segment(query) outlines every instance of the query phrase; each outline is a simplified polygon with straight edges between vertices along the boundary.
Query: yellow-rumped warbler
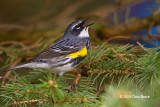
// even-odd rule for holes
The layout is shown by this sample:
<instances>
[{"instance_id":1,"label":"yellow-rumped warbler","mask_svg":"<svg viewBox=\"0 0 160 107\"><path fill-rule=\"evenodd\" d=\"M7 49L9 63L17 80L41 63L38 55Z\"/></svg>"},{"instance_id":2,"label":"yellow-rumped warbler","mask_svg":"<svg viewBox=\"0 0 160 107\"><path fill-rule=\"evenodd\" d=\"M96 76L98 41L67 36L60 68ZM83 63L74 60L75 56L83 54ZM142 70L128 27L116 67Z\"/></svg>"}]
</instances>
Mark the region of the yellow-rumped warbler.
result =
<instances>
[{"instance_id":1,"label":"yellow-rumped warbler","mask_svg":"<svg viewBox=\"0 0 160 107\"><path fill-rule=\"evenodd\" d=\"M65 32L63 37L57 42L52 46L36 55L30 62L20 65L4 70L7 71L13 69L25 67L30 68L42 68L51 69L53 73L59 74L60 78L62 75L62 74L66 72L71 70L79 64L81 63L81 62L86 56L88 52L90 45L90 41L88 31L89 26L95 23L92 23L88 25L84 25L84 23L89 19L84 19L86 20L80 20L76 21L69 25ZM62 78L61 79L64 81Z\"/></svg>"}]
</instances>

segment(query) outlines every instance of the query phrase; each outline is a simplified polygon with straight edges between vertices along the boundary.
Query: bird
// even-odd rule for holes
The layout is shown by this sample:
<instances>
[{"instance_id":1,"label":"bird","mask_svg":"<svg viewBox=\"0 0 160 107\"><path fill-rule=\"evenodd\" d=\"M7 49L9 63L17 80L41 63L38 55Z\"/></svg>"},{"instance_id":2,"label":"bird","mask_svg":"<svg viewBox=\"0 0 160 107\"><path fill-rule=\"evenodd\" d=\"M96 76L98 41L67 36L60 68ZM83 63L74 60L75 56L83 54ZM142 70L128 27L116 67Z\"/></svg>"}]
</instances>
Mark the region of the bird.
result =
<instances>
[{"instance_id":1,"label":"bird","mask_svg":"<svg viewBox=\"0 0 160 107\"><path fill-rule=\"evenodd\" d=\"M85 19L83 20L78 20L70 24L65 31L63 37L50 47L40 52L36 55L29 61L26 63L22 64L9 68L3 71L7 71L20 68L40 68L49 69L50 72L58 74L66 86L68 89L68 87L67 83L63 80L62 75L66 72L70 71L73 69L82 62L87 55L88 52L90 47L90 39L88 31L89 27L95 23L91 23L87 25L84 24L90 19Z\"/></svg>"}]
</instances>

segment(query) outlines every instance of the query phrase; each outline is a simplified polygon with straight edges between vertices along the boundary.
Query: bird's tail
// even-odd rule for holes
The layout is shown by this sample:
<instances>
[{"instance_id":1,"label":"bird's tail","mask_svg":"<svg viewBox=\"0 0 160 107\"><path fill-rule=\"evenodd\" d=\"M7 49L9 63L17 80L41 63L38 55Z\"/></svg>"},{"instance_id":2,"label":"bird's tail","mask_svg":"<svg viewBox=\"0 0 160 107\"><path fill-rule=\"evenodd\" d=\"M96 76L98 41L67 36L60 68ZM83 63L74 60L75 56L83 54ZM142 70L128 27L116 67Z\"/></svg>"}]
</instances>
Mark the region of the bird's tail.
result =
<instances>
[{"instance_id":1,"label":"bird's tail","mask_svg":"<svg viewBox=\"0 0 160 107\"><path fill-rule=\"evenodd\" d=\"M3 72L7 72L7 71L20 68L27 67L28 64L21 64L23 65L18 65L7 69L3 70Z\"/></svg>"},{"instance_id":2,"label":"bird's tail","mask_svg":"<svg viewBox=\"0 0 160 107\"><path fill-rule=\"evenodd\" d=\"M4 72L7 71L14 69L26 67L29 68L48 68L49 67L47 63L39 63L35 62L31 62L29 63L18 65L14 67L12 67L8 69L4 70Z\"/></svg>"}]
</instances>

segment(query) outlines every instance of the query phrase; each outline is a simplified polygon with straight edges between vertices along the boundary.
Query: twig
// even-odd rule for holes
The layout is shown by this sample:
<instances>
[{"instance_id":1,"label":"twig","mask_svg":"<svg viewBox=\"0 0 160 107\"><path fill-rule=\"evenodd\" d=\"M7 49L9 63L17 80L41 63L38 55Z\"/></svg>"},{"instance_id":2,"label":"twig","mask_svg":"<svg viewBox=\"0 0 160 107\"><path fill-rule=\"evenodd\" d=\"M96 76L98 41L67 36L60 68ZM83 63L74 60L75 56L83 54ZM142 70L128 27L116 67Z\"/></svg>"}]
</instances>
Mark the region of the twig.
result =
<instances>
[{"instance_id":1,"label":"twig","mask_svg":"<svg viewBox=\"0 0 160 107\"><path fill-rule=\"evenodd\" d=\"M85 65L80 66L80 68L84 67L89 66L94 62L96 62L103 59L101 58L105 56L107 56L120 57L118 56L122 57L126 57L137 56L137 57L142 55L129 54L121 54L113 55L107 54L103 54L102 57L101 57L88 63ZM117 53L117 52L116 51L116 53Z\"/></svg>"},{"instance_id":2,"label":"twig","mask_svg":"<svg viewBox=\"0 0 160 107\"><path fill-rule=\"evenodd\" d=\"M78 72L74 81L75 84L78 84L79 79L81 78L81 74L79 73Z\"/></svg>"},{"instance_id":3,"label":"twig","mask_svg":"<svg viewBox=\"0 0 160 107\"><path fill-rule=\"evenodd\" d=\"M125 61L128 61L128 59L127 59L122 56L116 51L112 48L111 48L115 53Z\"/></svg>"},{"instance_id":4,"label":"twig","mask_svg":"<svg viewBox=\"0 0 160 107\"><path fill-rule=\"evenodd\" d=\"M46 91L47 90L43 90L40 92L36 91L32 91L28 89L25 91L29 93L34 93L38 94L43 95L48 98L51 98L46 94L41 93Z\"/></svg>"},{"instance_id":5,"label":"twig","mask_svg":"<svg viewBox=\"0 0 160 107\"><path fill-rule=\"evenodd\" d=\"M37 48L41 46L41 44L36 44L29 46L21 49L16 52L19 52L26 51L32 49Z\"/></svg>"},{"instance_id":6,"label":"twig","mask_svg":"<svg viewBox=\"0 0 160 107\"><path fill-rule=\"evenodd\" d=\"M112 48L111 48L115 53L125 61L127 61L131 62L135 64L139 64L137 63L132 61L122 56L120 55L122 54L120 54Z\"/></svg>"},{"instance_id":7,"label":"twig","mask_svg":"<svg viewBox=\"0 0 160 107\"><path fill-rule=\"evenodd\" d=\"M71 102L77 101L82 102L82 101L85 102L87 101L87 98L73 98L75 99L71 99L60 101L58 103Z\"/></svg>"},{"instance_id":8,"label":"twig","mask_svg":"<svg viewBox=\"0 0 160 107\"><path fill-rule=\"evenodd\" d=\"M22 101L17 102L17 101L12 102L12 105L16 105L28 103L34 103L39 101L43 101L41 102L45 101L45 102L49 100L42 99L38 100L36 98L36 100ZM82 102L86 102L87 100L87 98L73 98L75 99L70 99L57 102L55 103L59 103L72 102L77 101Z\"/></svg>"},{"instance_id":9,"label":"twig","mask_svg":"<svg viewBox=\"0 0 160 107\"><path fill-rule=\"evenodd\" d=\"M14 94L16 94L22 90L19 89L15 91L14 90Z\"/></svg>"},{"instance_id":10,"label":"twig","mask_svg":"<svg viewBox=\"0 0 160 107\"><path fill-rule=\"evenodd\" d=\"M12 30L17 31L19 32L20 31L30 32L32 28L32 26L23 26L16 24L0 24L0 29L2 33L7 33L5 32L14 31Z\"/></svg>"},{"instance_id":11,"label":"twig","mask_svg":"<svg viewBox=\"0 0 160 107\"><path fill-rule=\"evenodd\" d=\"M137 73L133 71L129 72L131 71L127 71L113 70L109 70L106 72L104 70L100 70L94 71L91 70L87 72L89 76L90 75L93 73L100 74L98 73L112 73L122 75L134 75L132 76L137 75Z\"/></svg>"},{"instance_id":12,"label":"twig","mask_svg":"<svg viewBox=\"0 0 160 107\"><path fill-rule=\"evenodd\" d=\"M101 87L100 89L96 91L95 97L96 97L105 89Z\"/></svg>"},{"instance_id":13,"label":"twig","mask_svg":"<svg viewBox=\"0 0 160 107\"><path fill-rule=\"evenodd\" d=\"M4 51L6 54L7 55L9 55L9 53L7 49L1 46L0 45L1 55Z\"/></svg>"},{"instance_id":14,"label":"twig","mask_svg":"<svg viewBox=\"0 0 160 107\"><path fill-rule=\"evenodd\" d=\"M109 73L113 73L117 74L118 73L120 75L137 75L137 73L133 71L125 71L113 70L108 70Z\"/></svg>"},{"instance_id":15,"label":"twig","mask_svg":"<svg viewBox=\"0 0 160 107\"><path fill-rule=\"evenodd\" d=\"M146 50L143 46L143 45L138 42L137 43L145 52Z\"/></svg>"},{"instance_id":16,"label":"twig","mask_svg":"<svg viewBox=\"0 0 160 107\"><path fill-rule=\"evenodd\" d=\"M113 37L114 36L120 35L133 33L133 32L141 30L145 28L147 28L151 25L149 24L154 21L154 26L160 25L160 19L159 21L160 17L160 14L153 14L153 15L146 17L142 19L139 19L131 20L124 24L118 25L113 28L114 30L114 32L109 32L108 33L107 27L103 29L102 29L99 31L103 34L104 38L105 36L107 37L108 37L108 35L106 36L107 35L105 34L111 33L109 34Z\"/></svg>"},{"instance_id":17,"label":"twig","mask_svg":"<svg viewBox=\"0 0 160 107\"><path fill-rule=\"evenodd\" d=\"M80 66L80 68L89 66L94 62L96 62L102 59L102 57L101 57L97 59L92 61L85 65Z\"/></svg>"},{"instance_id":18,"label":"twig","mask_svg":"<svg viewBox=\"0 0 160 107\"><path fill-rule=\"evenodd\" d=\"M16 41L4 41L6 42L2 42L1 41L0 46L7 45L11 45L9 44L14 45L18 45L24 48L26 47L22 42Z\"/></svg>"},{"instance_id":19,"label":"twig","mask_svg":"<svg viewBox=\"0 0 160 107\"><path fill-rule=\"evenodd\" d=\"M129 37L123 36L114 36L116 37L112 37L105 41L108 42L114 39L120 38L129 39Z\"/></svg>"},{"instance_id":20,"label":"twig","mask_svg":"<svg viewBox=\"0 0 160 107\"><path fill-rule=\"evenodd\" d=\"M152 28L154 24L154 22L151 22L150 26L148 28L148 37L151 38L152 38L151 33Z\"/></svg>"},{"instance_id":21,"label":"twig","mask_svg":"<svg viewBox=\"0 0 160 107\"><path fill-rule=\"evenodd\" d=\"M103 54L109 56L118 57L119 55L123 57L133 57L131 56L136 57L140 56L142 55L130 54L123 54L115 55Z\"/></svg>"},{"instance_id":22,"label":"twig","mask_svg":"<svg viewBox=\"0 0 160 107\"><path fill-rule=\"evenodd\" d=\"M3 60L0 56L0 62L4 61ZM1 52L0 54L1 56Z\"/></svg>"},{"instance_id":23,"label":"twig","mask_svg":"<svg viewBox=\"0 0 160 107\"><path fill-rule=\"evenodd\" d=\"M144 51L144 50L140 48L138 49L134 49L133 53L134 51L135 53Z\"/></svg>"},{"instance_id":24,"label":"twig","mask_svg":"<svg viewBox=\"0 0 160 107\"><path fill-rule=\"evenodd\" d=\"M25 93L20 99L23 99L24 98L26 93L31 93L32 92L43 95L48 98L50 99L51 98L47 95L42 93L44 92L48 89L45 89L39 92L37 91L30 91L28 88ZM16 94L22 90L17 90L13 93ZM28 103L27 101L26 103ZM20 100L20 102L21 102L21 101ZM22 102L23 102L23 101L22 100Z\"/></svg>"},{"instance_id":25,"label":"twig","mask_svg":"<svg viewBox=\"0 0 160 107\"><path fill-rule=\"evenodd\" d=\"M9 76L12 72L12 70L11 70L7 72L3 77L2 85L5 85L6 83L6 81ZM13 63L11 67L13 67L17 65L22 59L23 58L17 58L15 62Z\"/></svg>"},{"instance_id":26,"label":"twig","mask_svg":"<svg viewBox=\"0 0 160 107\"><path fill-rule=\"evenodd\" d=\"M156 8L152 13L153 15L158 14L159 14L160 6ZM160 0L156 0L158 1Z\"/></svg>"},{"instance_id":27,"label":"twig","mask_svg":"<svg viewBox=\"0 0 160 107\"><path fill-rule=\"evenodd\" d=\"M76 78L75 76L74 83L74 84L69 86L70 89L74 89L76 92L75 87L78 88L77 84L78 86L78 82L81 77L81 76L80 72L77 72L75 71L77 70L73 71L75 73L76 72Z\"/></svg>"},{"instance_id":28,"label":"twig","mask_svg":"<svg viewBox=\"0 0 160 107\"><path fill-rule=\"evenodd\" d=\"M154 21L152 22L151 22L150 26L148 28L148 37L152 39L160 39L160 35L156 35L152 36L151 32L153 27L155 23Z\"/></svg>"},{"instance_id":29,"label":"twig","mask_svg":"<svg viewBox=\"0 0 160 107\"><path fill-rule=\"evenodd\" d=\"M23 101L15 102L17 101L12 102L12 105L16 105L28 103L34 103L39 101L43 101L41 102L45 101L46 102L48 100L41 99L39 100L35 100Z\"/></svg>"}]
</instances>

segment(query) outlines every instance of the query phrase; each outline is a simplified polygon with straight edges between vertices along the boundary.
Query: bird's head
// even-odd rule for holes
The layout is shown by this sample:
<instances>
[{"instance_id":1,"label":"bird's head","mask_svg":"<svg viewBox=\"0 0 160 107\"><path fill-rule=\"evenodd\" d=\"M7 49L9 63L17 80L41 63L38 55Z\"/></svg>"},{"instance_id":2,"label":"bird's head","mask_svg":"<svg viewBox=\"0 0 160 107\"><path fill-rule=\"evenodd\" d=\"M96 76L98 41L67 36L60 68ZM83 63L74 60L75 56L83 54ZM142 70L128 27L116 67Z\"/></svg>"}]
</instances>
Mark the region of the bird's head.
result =
<instances>
[{"instance_id":1,"label":"bird's head","mask_svg":"<svg viewBox=\"0 0 160 107\"><path fill-rule=\"evenodd\" d=\"M89 37L88 30L89 26L92 26L90 25L95 24L93 23L86 25L85 26L85 22L89 20L90 19L86 19L84 20L80 20L76 21L69 25L65 32L64 36L75 36L83 38L84 37Z\"/></svg>"}]
</instances>

